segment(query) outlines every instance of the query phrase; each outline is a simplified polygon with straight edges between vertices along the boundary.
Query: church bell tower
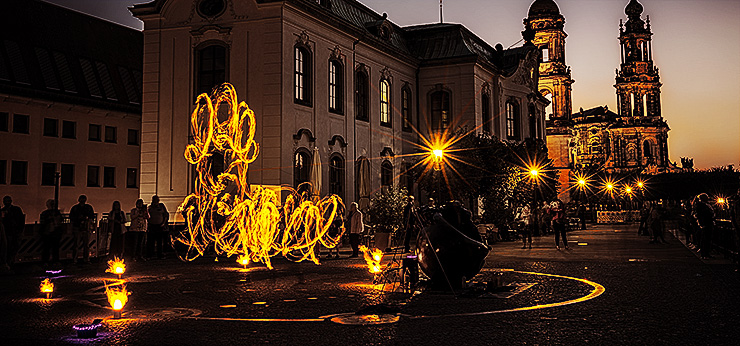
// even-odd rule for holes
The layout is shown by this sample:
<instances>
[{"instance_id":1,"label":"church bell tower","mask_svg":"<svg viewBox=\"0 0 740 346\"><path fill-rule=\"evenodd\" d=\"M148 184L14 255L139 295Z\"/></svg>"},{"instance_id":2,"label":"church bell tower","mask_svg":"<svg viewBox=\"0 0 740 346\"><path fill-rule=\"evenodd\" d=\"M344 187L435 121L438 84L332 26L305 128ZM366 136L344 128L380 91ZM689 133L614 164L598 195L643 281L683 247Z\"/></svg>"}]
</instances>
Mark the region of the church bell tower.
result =
<instances>
[{"instance_id":1,"label":"church bell tower","mask_svg":"<svg viewBox=\"0 0 740 346\"><path fill-rule=\"evenodd\" d=\"M644 7L635 0L631 0L624 10L629 20L624 24L620 21L621 66L617 71L615 88L617 93L618 113L620 117L661 117L660 89L661 85L658 69L653 65L651 39L652 35L649 18L645 22L640 18Z\"/></svg>"},{"instance_id":2,"label":"church bell tower","mask_svg":"<svg viewBox=\"0 0 740 346\"><path fill-rule=\"evenodd\" d=\"M552 0L537 0L530 6L528 17L524 19L525 32L534 32L534 38L531 42L541 50L541 61L539 67L539 89L543 96L551 95L552 112L549 116L551 120L569 120L572 110L571 93L573 81L571 77L570 67L565 64L565 39L567 35L564 31L565 18L560 14L557 4Z\"/></svg>"}]
</instances>

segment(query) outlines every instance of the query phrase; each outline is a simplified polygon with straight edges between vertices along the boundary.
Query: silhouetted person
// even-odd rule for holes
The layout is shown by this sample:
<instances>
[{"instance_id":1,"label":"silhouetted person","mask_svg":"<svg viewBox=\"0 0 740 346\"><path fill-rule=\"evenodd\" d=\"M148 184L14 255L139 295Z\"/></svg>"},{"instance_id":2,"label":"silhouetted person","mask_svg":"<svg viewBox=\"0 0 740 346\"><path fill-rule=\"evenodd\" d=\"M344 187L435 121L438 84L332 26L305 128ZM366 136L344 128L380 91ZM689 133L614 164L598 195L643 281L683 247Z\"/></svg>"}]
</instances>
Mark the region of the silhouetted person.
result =
<instances>
[{"instance_id":1,"label":"silhouetted person","mask_svg":"<svg viewBox=\"0 0 740 346\"><path fill-rule=\"evenodd\" d=\"M364 230L363 217L362 213L358 209L358 204L355 202L351 202L349 210L347 217L350 227L349 226L350 232L349 237L352 250L352 254L350 257L359 257L359 249L360 237Z\"/></svg>"},{"instance_id":2,"label":"silhouetted person","mask_svg":"<svg viewBox=\"0 0 740 346\"><path fill-rule=\"evenodd\" d=\"M7 255L6 260L8 265L14 265L19 248L19 244L25 224L25 216L21 208L12 204L12 198L9 196L3 196L3 206L0 210L0 214L2 214L2 221L5 229L5 233L7 241Z\"/></svg>"},{"instance_id":3,"label":"silhouetted person","mask_svg":"<svg viewBox=\"0 0 740 346\"><path fill-rule=\"evenodd\" d=\"M567 241L566 230L566 219L565 212L563 208L563 201L557 200L554 204L556 205L551 208L552 222L552 227L555 234L555 238L556 248L560 250L560 238L562 235L563 244L565 249L569 249Z\"/></svg>"},{"instance_id":4,"label":"silhouetted person","mask_svg":"<svg viewBox=\"0 0 740 346\"><path fill-rule=\"evenodd\" d=\"M663 223L663 219L665 211L661 206L655 205L650 211L650 215L648 220L648 226L650 230L651 238L650 243L657 243L659 242L666 243L664 236Z\"/></svg>"},{"instance_id":5,"label":"silhouetted person","mask_svg":"<svg viewBox=\"0 0 740 346\"><path fill-rule=\"evenodd\" d=\"M736 250L740 250L740 189L738 189L737 193L729 198L730 211L732 223L734 230L734 235ZM736 255L735 261L738 266L740 266L740 255ZM738 271L738 269L735 270Z\"/></svg>"},{"instance_id":6,"label":"silhouetted person","mask_svg":"<svg viewBox=\"0 0 740 346\"><path fill-rule=\"evenodd\" d=\"M415 215L414 196L408 196L406 205L403 211L403 219L405 230L404 248L404 252L410 252L410 242L415 233L416 220Z\"/></svg>"},{"instance_id":7,"label":"silhouetted person","mask_svg":"<svg viewBox=\"0 0 740 346\"><path fill-rule=\"evenodd\" d=\"M46 201L47 209L40 214L39 219L39 231L42 242L42 262L45 267L48 267L50 263L49 259L51 256L51 264L58 265L59 259L59 255L60 241L63 233L62 216L56 205L55 200L50 199Z\"/></svg>"},{"instance_id":8,"label":"silhouetted person","mask_svg":"<svg viewBox=\"0 0 740 346\"><path fill-rule=\"evenodd\" d=\"M163 248L165 239L169 239L167 232L167 226L169 218L169 214L165 205L161 203L158 196L154 194L151 203L148 207L148 211L149 217L147 231L147 252L149 257L153 259L155 251L158 259L164 258Z\"/></svg>"},{"instance_id":9,"label":"silhouetted person","mask_svg":"<svg viewBox=\"0 0 740 346\"><path fill-rule=\"evenodd\" d=\"M712 258L711 257L712 238L714 225L714 211L709 204L708 194L703 193L698 196L699 200L695 202L693 213L700 227L700 252L702 259Z\"/></svg>"},{"instance_id":10,"label":"silhouetted person","mask_svg":"<svg viewBox=\"0 0 740 346\"><path fill-rule=\"evenodd\" d=\"M129 230L130 237L133 245L133 253L132 257L134 261L140 260L145 261L144 254L144 249L147 232L147 221L149 218L147 208L142 199L137 199L135 206L131 211L131 222Z\"/></svg>"},{"instance_id":11,"label":"silhouetted person","mask_svg":"<svg viewBox=\"0 0 740 346\"><path fill-rule=\"evenodd\" d=\"M125 212L121 209L121 205L119 201L113 201L112 208L108 215L108 228L111 239L110 242L110 255L119 258L123 258L125 250L125 235L127 230L125 225L126 221L126 217Z\"/></svg>"},{"instance_id":12,"label":"silhouetted person","mask_svg":"<svg viewBox=\"0 0 740 346\"><path fill-rule=\"evenodd\" d=\"M520 227L521 229L523 244L522 249L525 249L527 246L527 240L529 243L529 247L531 250L532 242L532 235L533 231L532 228L534 227L533 216L530 209L528 205L524 205L517 216L517 218L522 226Z\"/></svg>"},{"instance_id":13,"label":"silhouetted person","mask_svg":"<svg viewBox=\"0 0 740 346\"><path fill-rule=\"evenodd\" d=\"M339 203L335 216L332 222L327 231L328 236L333 239L337 239L344 231L344 218L343 220L345 210L343 204ZM341 238L339 238L337 245L332 248L328 248L328 252L327 259L332 258L332 253L335 252L335 258L340 258L339 249L341 242Z\"/></svg>"},{"instance_id":14,"label":"silhouetted person","mask_svg":"<svg viewBox=\"0 0 740 346\"><path fill-rule=\"evenodd\" d=\"M86 195L80 195L78 198L78 204L74 205L70 210L69 218L72 225L72 229L74 244L72 256L73 258L73 262L77 261L79 249L81 245L83 249L83 263L89 263L89 256L90 252L89 245L89 233L90 227L94 225L95 217L93 207L86 203L87 199Z\"/></svg>"},{"instance_id":15,"label":"silhouetted person","mask_svg":"<svg viewBox=\"0 0 740 346\"><path fill-rule=\"evenodd\" d=\"M5 231L5 229L2 221L3 219L0 213L0 273L6 273L10 272L10 268L7 263L7 241Z\"/></svg>"},{"instance_id":16,"label":"silhouetted person","mask_svg":"<svg viewBox=\"0 0 740 346\"><path fill-rule=\"evenodd\" d=\"M584 204L580 204L577 209L577 214L581 224L581 230L585 230L586 228L586 207Z\"/></svg>"}]
</instances>

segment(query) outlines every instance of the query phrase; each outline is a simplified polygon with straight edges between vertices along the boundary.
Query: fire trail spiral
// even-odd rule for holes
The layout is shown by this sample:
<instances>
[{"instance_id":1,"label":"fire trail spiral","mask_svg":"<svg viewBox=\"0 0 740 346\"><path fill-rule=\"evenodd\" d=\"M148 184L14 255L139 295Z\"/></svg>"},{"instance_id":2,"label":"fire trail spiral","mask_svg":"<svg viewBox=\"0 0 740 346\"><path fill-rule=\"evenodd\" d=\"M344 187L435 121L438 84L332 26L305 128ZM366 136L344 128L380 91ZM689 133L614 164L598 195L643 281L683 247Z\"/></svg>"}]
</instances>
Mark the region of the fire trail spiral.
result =
<instances>
[{"instance_id":1,"label":"fire trail spiral","mask_svg":"<svg viewBox=\"0 0 740 346\"><path fill-rule=\"evenodd\" d=\"M280 255L297 262L308 260L320 264L314 248L319 244L331 248L337 246L345 230L343 224L333 237L327 232L336 219L341 220L341 210L345 209L341 198L335 195L320 198L311 195L311 185L305 182L296 188L282 187L277 191L248 183L248 167L259 155L259 146L254 139L256 123L254 113L245 102L237 102L237 95L233 86L227 82L214 89L210 96L205 93L198 96L195 109L191 116L191 126L192 142L187 147L184 154L187 161L195 166L196 178L194 192L187 196L178 209L185 219L186 229L172 238L173 243L181 243L187 246L187 252L179 255L182 259L190 261L210 251L215 251L215 255L235 255L246 256L253 262L261 262L272 270L271 257ZM224 163L223 172L217 173L212 172L214 156L220 160L222 154ZM285 203L281 205L281 194L286 194Z\"/></svg>"}]
</instances>

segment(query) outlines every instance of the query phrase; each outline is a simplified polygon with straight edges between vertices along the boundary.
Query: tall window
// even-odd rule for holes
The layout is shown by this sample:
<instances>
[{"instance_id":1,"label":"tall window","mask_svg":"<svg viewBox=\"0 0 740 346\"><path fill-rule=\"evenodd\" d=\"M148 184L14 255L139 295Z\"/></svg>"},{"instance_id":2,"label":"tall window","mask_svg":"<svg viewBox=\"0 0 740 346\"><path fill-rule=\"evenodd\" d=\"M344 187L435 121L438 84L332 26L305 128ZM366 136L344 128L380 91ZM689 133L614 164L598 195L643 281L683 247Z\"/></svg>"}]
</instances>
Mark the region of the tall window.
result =
<instances>
[{"instance_id":1,"label":"tall window","mask_svg":"<svg viewBox=\"0 0 740 346\"><path fill-rule=\"evenodd\" d=\"M47 186L51 186L55 185L56 163L49 163L43 162L42 164L41 181L41 185Z\"/></svg>"},{"instance_id":2,"label":"tall window","mask_svg":"<svg viewBox=\"0 0 740 346\"><path fill-rule=\"evenodd\" d=\"M13 114L13 133L29 134L30 121L30 117L28 115L18 114Z\"/></svg>"},{"instance_id":3,"label":"tall window","mask_svg":"<svg viewBox=\"0 0 740 346\"><path fill-rule=\"evenodd\" d=\"M550 61L549 52L549 48L545 47L544 47L541 49L542 53L542 62L548 62Z\"/></svg>"},{"instance_id":4,"label":"tall window","mask_svg":"<svg viewBox=\"0 0 740 346\"><path fill-rule=\"evenodd\" d=\"M408 86L405 86L401 92L401 105L402 125L402 129L405 131L410 132L412 128L411 102L411 92Z\"/></svg>"},{"instance_id":5,"label":"tall window","mask_svg":"<svg viewBox=\"0 0 740 346\"><path fill-rule=\"evenodd\" d=\"M137 185L137 180L138 176L136 168L127 168L126 185L127 188L135 188L139 185Z\"/></svg>"},{"instance_id":6,"label":"tall window","mask_svg":"<svg viewBox=\"0 0 740 346\"><path fill-rule=\"evenodd\" d=\"M105 142L108 143L117 143L117 128L115 127L109 126L105 126Z\"/></svg>"},{"instance_id":7,"label":"tall window","mask_svg":"<svg viewBox=\"0 0 740 346\"><path fill-rule=\"evenodd\" d=\"M75 173L74 175L75 168L74 164L61 164L61 170L60 185L63 186L73 186L75 185L74 180Z\"/></svg>"},{"instance_id":8,"label":"tall window","mask_svg":"<svg viewBox=\"0 0 740 346\"><path fill-rule=\"evenodd\" d=\"M651 145L649 141L644 141L643 144L643 156L646 158L651 158L653 155Z\"/></svg>"},{"instance_id":9,"label":"tall window","mask_svg":"<svg viewBox=\"0 0 740 346\"><path fill-rule=\"evenodd\" d=\"M5 160L0 160L0 184L6 184L7 165L7 161Z\"/></svg>"},{"instance_id":10,"label":"tall window","mask_svg":"<svg viewBox=\"0 0 740 346\"><path fill-rule=\"evenodd\" d=\"M44 123L43 134L45 136L54 137L58 137L58 129L59 121L58 119L44 118L44 120L43 125Z\"/></svg>"},{"instance_id":11,"label":"tall window","mask_svg":"<svg viewBox=\"0 0 740 346\"><path fill-rule=\"evenodd\" d=\"M210 93L214 87L226 81L226 70L227 64L226 53L227 49L223 46L219 45L211 45L198 50L198 62L196 79L197 83L196 96L205 93Z\"/></svg>"},{"instance_id":12,"label":"tall window","mask_svg":"<svg viewBox=\"0 0 740 346\"><path fill-rule=\"evenodd\" d=\"M296 187L302 183L309 181L310 163L311 165L310 154L306 151L300 150L296 152L294 158L294 185Z\"/></svg>"},{"instance_id":13,"label":"tall window","mask_svg":"<svg viewBox=\"0 0 740 346\"><path fill-rule=\"evenodd\" d=\"M11 171L10 184L17 185L27 185L27 181L28 161L11 161Z\"/></svg>"},{"instance_id":14,"label":"tall window","mask_svg":"<svg viewBox=\"0 0 740 346\"><path fill-rule=\"evenodd\" d=\"M344 190L343 186L344 178L344 162L343 158L339 155L335 155L330 158L329 167L329 194L335 194L341 198L345 197L343 195Z\"/></svg>"},{"instance_id":15,"label":"tall window","mask_svg":"<svg viewBox=\"0 0 740 346\"><path fill-rule=\"evenodd\" d=\"M508 139L519 140L519 108L518 104L513 101L506 101L506 135Z\"/></svg>"},{"instance_id":16,"label":"tall window","mask_svg":"<svg viewBox=\"0 0 740 346\"><path fill-rule=\"evenodd\" d=\"M300 104L309 105L311 104L310 95L310 89L311 81L310 76L311 66L309 50L301 46L295 46L295 53L294 80L295 87L294 90L295 98L295 102Z\"/></svg>"},{"instance_id":17,"label":"tall window","mask_svg":"<svg viewBox=\"0 0 740 346\"><path fill-rule=\"evenodd\" d=\"M366 73L362 70L358 70L355 75L355 99L356 115L356 119L361 120L368 121L369 119L368 109L369 103L369 94L368 77Z\"/></svg>"},{"instance_id":18,"label":"tall window","mask_svg":"<svg viewBox=\"0 0 740 346\"><path fill-rule=\"evenodd\" d=\"M100 185L100 167L98 166L88 166L87 173L87 186L90 187L99 187Z\"/></svg>"},{"instance_id":19,"label":"tall window","mask_svg":"<svg viewBox=\"0 0 740 346\"><path fill-rule=\"evenodd\" d=\"M443 130L448 128L450 124L450 94L445 91L437 91L431 94L431 107L432 129L435 130Z\"/></svg>"},{"instance_id":20,"label":"tall window","mask_svg":"<svg viewBox=\"0 0 740 346\"><path fill-rule=\"evenodd\" d=\"M9 113L7 112L0 112L0 132L8 132L9 130Z\"/></svg>"},{"instance_id":21,"label":"tall window","mask_svg":"<svg viewBox=\"0 0 740 346\"><path fill-rule=\"evenodd\" d=\"M104 187L114 187L116 186L115 181L115 167L104 167L103 184Z\"/></svg>"},{"instance_id":22,"label":"tall window","mask_svg":"<svg viewBox=\"0 0 740 346\"><path fill-rule=\"evenodd\" d=\"M343 71L341 63L336 60L329 60L329 110L332 112L342 114L343 112Z\"/></svg>"},{"instance_id":23,"label":"tall window","mask_svg":"<svg viewBox=\"0 0 740 346\"><path fill-rule=\"evenodd\" d=\"M88 139L90 141L101 141L101 125L93 124L89 124Z\"/></svg>"},{"instance_id":24,"label":"tall window","mask_svg":"<svg viewBox=\"0 0 740 346\"><path fill-rule=\"evenodd\" d=\"M391 186L393 181L393 168L392 164L388 161L386 159L381 165L381 185L384 186Z\"/></svg>"},{"instance_id":25,"label":"tall window","mask_svg":"<svg viewBox=\"0 0 740 346\"><path fill-rule=\"evenodd\" d=\"M387 79L380 80L380 122L382 126L392 127L391 118L391 105L390 103L391 99L390 84Z\"/></svg>"},{"instance_id":26,"label":"tall window","mask_svg":"<svg viewBox=\"0 0 740 346\"><path fill-rule=\"evenodd\" d=\"M76 139L76 122L72 121L66 121L66 120L62 122L62 138L72 139Z\"/></svg>"},{"instance_id":27,"label":"tall window","mask_svg":"<svg viewBox=\"0 0 740 346\"><path fill-rule=\"evenodd\" d=\"M139 145L139 131L136 129L128 129L127 144L130 145Z\"/></svg>"},{"instance_id":28,"label":"tall window","mask_svg":"<svg viewBox=\"0 0 740 346\"><path fill-rule=\"evenodd\" d=\"M491 128L492 124L490 108L490 96L487 94L482 94L481 99L481 104L482 126L482 130L490 134L491 133Z\"/></svg>"}]
</instances>

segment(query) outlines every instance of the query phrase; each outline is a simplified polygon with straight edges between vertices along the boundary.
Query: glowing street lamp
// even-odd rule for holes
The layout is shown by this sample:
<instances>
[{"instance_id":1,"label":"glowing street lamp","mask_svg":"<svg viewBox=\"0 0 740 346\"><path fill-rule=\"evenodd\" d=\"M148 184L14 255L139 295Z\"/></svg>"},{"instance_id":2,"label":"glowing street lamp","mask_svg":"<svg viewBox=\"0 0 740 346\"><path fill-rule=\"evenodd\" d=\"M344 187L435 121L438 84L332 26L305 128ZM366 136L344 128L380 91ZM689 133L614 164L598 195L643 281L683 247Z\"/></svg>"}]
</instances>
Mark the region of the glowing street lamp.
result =
<instances>
[{"instance_id":1,"label":"glowing street lamp","mask_svg":"<svg viewBox=\"0 0 740 346\"><path fill-rule=\"evenodd\" d=\"M439 171L442 169L442 165L444 154L444 150L442 149L434 149L430 152L432 153L432 157L434 164L434 170Z\"/></svg>"},{"instance_id":2,"label":"glowing street lamp","mask_svg":"<svg viewBox=\"0 0 740 346\"><path fill-rule=\"evenodd\" d=\"M241 264L244 268L244 270L249 263L250 265L250 260L248 256L246 255L242 255L238 257L237 262L237 263Z\"/></svg>"},{"instance_id":3,"label":"glowing street lamp","mask_svg":"<svg viewBox=\"0 0 740 346\"><path fill-rule=\"evenodd\" d=\"M45 293L46 295L46 299L51 299L53 291L54 291L54 285L49 278L47 278L42 281L40 288L41 293Z\"/></svg>"},{"instance_id":4,"label":"glowing street lamp","mask_svg":"<svg viewBox=\"0 0 740 346\"><path fill-rule=\"evenodd\" d=\"M614 188L614 185L611 183L607 183L606 186L607 191L612 192Z\"/></svg>"},{"instance_id":5,"label":"glowing street lamp","mask_svg":"<svg viewBox=\"0 0 740 346\"><path fill-rule=\"evenodd\" d=\"M642 181L637 181L637 186L641 189L645 188L644 187L644 182Z\"/></svg>"},{"instance_id":6,"label":"glowing street lamp","mask_svg":"<svg viewBox=\"0 0 740 346\"><path fill-rule=\"evenodd\" d=\"M631 187L630 186L626 186L625 189L625 193L626 193L631 196L631 195L633 191Z\"/></svg>"}]
</instances>

